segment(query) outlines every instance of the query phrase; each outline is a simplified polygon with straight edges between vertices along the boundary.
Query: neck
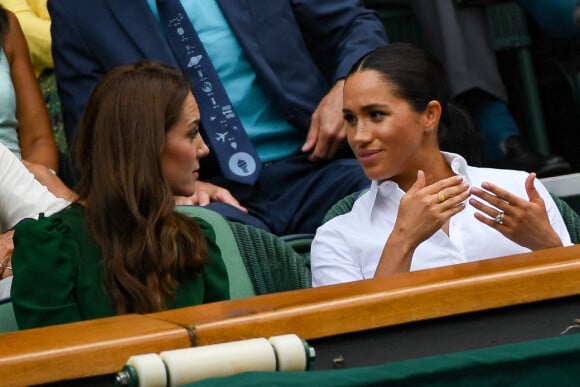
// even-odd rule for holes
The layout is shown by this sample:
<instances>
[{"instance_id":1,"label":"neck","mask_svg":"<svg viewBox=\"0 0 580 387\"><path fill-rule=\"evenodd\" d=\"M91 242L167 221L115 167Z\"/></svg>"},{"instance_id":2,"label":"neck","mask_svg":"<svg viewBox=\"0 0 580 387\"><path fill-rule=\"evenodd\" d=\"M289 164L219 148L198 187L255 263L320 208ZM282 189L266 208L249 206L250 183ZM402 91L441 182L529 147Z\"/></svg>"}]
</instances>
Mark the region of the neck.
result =
<instances>
[{"instance_id":1,"label":"neck","mask_svg":"<svg viewBox=\"0 0 580 387\"><path fill-rule=\"evenodd\" d=\"M450 167L441 153L437 149L437 152L431 152L423 154L417 158L417 162L410 165L406 172L391 179L396 182L403 191L407 192L416 181L417 179L417 173L420 169L424 172L426 180L426 186L430 185L440 180L453 176L454 174Z\"/></svg>"},{"instance_id":2,"label":"neck","mask_svg":"<svg viewBox=\"0 0 580 387\"><path fill-rule=\"evenodd\" d=\"M446 161L443 155L439 153L437 160L432 160L432 163L426 164L423 169L426 179L426 185L430 185L440 180L453 176L454 174L450 166Z\"/></svg>"}]
</instances>

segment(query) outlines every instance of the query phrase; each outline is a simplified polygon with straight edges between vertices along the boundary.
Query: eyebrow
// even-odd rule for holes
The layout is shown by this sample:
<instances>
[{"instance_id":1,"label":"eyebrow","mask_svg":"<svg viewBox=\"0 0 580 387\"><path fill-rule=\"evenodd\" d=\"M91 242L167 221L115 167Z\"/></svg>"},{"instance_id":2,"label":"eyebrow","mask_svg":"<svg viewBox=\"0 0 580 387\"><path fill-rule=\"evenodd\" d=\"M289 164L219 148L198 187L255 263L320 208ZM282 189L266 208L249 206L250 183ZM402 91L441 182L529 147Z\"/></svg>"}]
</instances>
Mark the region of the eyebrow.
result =
<instances>
[{"instance_id":1,"label":"eyebrow","mask_svg":"<svg viewBox=\"0 0 580 387\"><path fill-rule=\"evenodd\" d=\"M378 108L382 108L384 109L389 107L389 104L383 104L376 103L372 104L366 105L362 107L362 110L367 111L373 110ZM352 112L352 110L347 108L343 108L343 113Z\"/></svg>"},{"instance_id":2,"label":"eyebrow","mask_svg":"<svg viewBox=\"0 0 580 387\"><path fill-rule=\"evenodd\" d=\"M199 126L201 122L201 119L199 118L197 118L188 122L188 126L192 125L196 125Z\"/></svg>"},{"instance_id":3,"label":"eyebrow","mask_svg":"<svg viewBox=\"0 0 580 387\"><path fill-rule=\"evenodd\" d=\"M364 110L370 110L380 108L385 108L389 107L389 104L383 104L376 103L372 104L366 105L361 108Z\"/></svg>"}]
</instances>

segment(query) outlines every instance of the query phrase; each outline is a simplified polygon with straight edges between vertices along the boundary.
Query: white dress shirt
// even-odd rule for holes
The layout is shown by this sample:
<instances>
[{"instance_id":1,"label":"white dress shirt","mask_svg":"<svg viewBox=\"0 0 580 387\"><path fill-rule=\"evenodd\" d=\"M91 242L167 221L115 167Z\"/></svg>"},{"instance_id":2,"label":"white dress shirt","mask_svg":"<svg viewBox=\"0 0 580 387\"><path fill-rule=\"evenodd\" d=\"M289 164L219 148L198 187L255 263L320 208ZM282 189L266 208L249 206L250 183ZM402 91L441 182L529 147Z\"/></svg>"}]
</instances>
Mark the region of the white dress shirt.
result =
<instances>
[{"instance_id":1,"label":"white dress shirt","mask_svg":"<svg viewBox=\"0 0 580 387\"><path fill-rule=\"evenodd\" d=\"M332 219L318 228L311 249L311 262L313 287L366 279L373 277L386 242L394 227L401 199L405 193L393 181L386 181L380 184L374 180L369 190L356 200L351 211ZM411 271L426 269L528 252L531 251L513 242L494 229L482 223L474 217L475 208L467 204L465 209L451 218L449 224L449 235L440 229L416 248L412 257ZM520 171L470 167L461 156L451 153L441 152L455 174L462 175L469 185L479 187L485 181L495 184L518 196L528 199L524 184L528 173ZM545 203L550 223L565 245L571 245L570 237L561 215L552 198L540 181L536 179L535 186Z\"/></svg>"},{"instance_id":2,"label":"white dress shirt","mask_svg":"<svg viewBox=\"0 0 580 387\"><path fill-rule=\"evenodd\" d=\"M0 143L0 232L4 232L25 218L36 218L39 213L44 213L48 216L66 207L70 202L56 197L43 185L39 183L16 156L12 154L8 148Z\"/></svg>"}]
</instances>

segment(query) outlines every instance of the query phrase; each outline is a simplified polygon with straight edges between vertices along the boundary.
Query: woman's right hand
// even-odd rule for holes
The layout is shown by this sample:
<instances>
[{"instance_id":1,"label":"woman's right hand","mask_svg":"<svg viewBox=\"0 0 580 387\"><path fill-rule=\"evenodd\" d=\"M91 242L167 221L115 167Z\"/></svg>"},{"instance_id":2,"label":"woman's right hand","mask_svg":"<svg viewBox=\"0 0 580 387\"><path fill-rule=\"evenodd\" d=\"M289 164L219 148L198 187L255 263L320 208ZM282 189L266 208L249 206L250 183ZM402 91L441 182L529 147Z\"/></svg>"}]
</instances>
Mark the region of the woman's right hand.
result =
<instances>
[{"instance_id":1,"label":"woman's right hand","mask_svg":"<svg viewBox=\"0 0 580 387\"><path fill-rule=\"evenodd\" d=\"M393 229L384 247L375 275L385 275L400 272L409 271L413 253L417 246L432 235L446 223L451 217L465 208L465 201L470 195L469 185L463 181L462 176L453 176L436 182L427 186L424 171L418 171L417 180L401 199L396 221Z\"/></svg>"},{"instance_id":2,"label":"woman's right hand","mask_svg":"<svg viewBox=\"0 0 580 387\"><path fill-rule=\"evenodd\" d=\"M427 239L440 228L454 215L462 210L465 206L464 202L470 195L468 183L464 183L462 176L456 175L436 182L426 187L424 171L419 171L417 179L401 200L393 233L403 233L405 238L414 242L415 246Z\"/></svg>"}]
</instances>

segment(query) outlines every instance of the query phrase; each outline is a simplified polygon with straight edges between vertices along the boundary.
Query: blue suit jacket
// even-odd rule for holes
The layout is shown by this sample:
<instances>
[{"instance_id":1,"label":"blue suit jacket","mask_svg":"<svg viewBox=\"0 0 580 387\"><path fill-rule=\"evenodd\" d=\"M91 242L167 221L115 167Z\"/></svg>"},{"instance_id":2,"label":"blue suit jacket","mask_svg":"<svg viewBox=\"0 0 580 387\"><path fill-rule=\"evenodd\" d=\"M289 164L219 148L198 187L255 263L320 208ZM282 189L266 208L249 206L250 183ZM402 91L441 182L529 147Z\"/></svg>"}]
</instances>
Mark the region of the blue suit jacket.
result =
<instances>
[{"instance_id":1,"label":"blue suit jacket","mask_svg":"<svg viewBox=\"0 0 580 387\"><path fill-rule=\"evenodd\" d=\"M253 67L266 94L283 113L287 120L300 130L308 129L311 114L330 87L329 80L316 63L333 58L334 80L345 76L352 65L362 56L371 50L387 42L382 24L373 11L365 9L359 0L216 0ZM114 67L141 59L152 59L178 68L178 64L145 0L48 0L48 6L52 20L53 54L65 129L70 140L91 90L102 75Z\"/></svg>"}]
</instances>

